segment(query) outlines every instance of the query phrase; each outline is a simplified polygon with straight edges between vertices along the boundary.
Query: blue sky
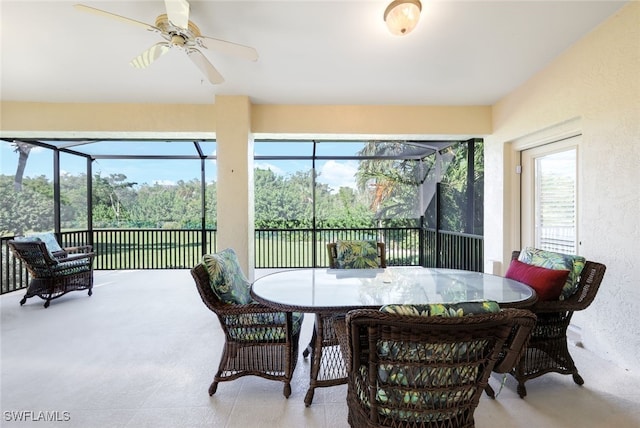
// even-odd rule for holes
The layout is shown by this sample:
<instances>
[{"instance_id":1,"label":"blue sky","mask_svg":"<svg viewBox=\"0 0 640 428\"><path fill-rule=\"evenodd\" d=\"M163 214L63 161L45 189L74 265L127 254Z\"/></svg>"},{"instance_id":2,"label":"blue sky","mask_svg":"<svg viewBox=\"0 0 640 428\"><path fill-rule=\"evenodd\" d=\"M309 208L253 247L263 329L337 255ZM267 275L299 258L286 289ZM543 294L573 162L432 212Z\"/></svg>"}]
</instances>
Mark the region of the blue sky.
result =
<instances>
[{"instance_id":1,"label":"blue sky","mask_svg":"<svg viewBox=\"0 0 640 428\"><path fill-rule=\"evenodd\" d=\"M127 177L127 181L151 184L157 183L166 184L173 184L181 180L200 179L200 160L128 160L98 159L93 162L93 172L106 176L113 173L124 173ZM327 184L336 191L342 186L355 187L354 175L359 163L353 160L329 160L316 162L319 175L318 181ZM255 144L256 155L267 156L283 155L296 156L310 156L312 152L312 143L260 143ZM51 178L53 171L52 153L49 149L34 147L30 153L25 172L25 177L34 177L44 175ZM278 174L285 175L291 174L297 170L308 170L311 166L311 160L290 160L286 161L266 160L255 160L255 167L270 169ZM18 155L11 144L3 141L0 144L0 175L15 175L18 159ZM360 148L363 144L325 143L318 145L318 155L352 155ZM62 173L78 174L86 171L86 158L61 153L60 164ZM153 154L186 154L186 149L169 152L169 145L155 144ZM215 161L207 166L207 181L214 179L216 172ZM106 153L106 150L97 145L91 148L93 154ZM215 154L215 145L209 142L205 149L211 154ZM138 150L134 149L129 153L144 153L142 149ZM111 146L109 153L113 153L114 142L110 142Z\"/></svg>"}]
</instances>

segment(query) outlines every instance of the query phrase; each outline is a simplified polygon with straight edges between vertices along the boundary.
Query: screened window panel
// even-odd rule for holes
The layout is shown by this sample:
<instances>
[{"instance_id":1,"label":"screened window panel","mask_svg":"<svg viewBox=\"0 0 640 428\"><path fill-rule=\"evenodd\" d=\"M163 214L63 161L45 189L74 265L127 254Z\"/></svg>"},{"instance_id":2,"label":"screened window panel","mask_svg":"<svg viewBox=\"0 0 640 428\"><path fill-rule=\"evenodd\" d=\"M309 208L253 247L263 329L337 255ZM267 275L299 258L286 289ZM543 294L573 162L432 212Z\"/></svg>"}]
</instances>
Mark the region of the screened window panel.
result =
<instances>
[{"instance_id":1,"label":"screened window panel","mask_svg":"<svg viewBox=\"0 0 640 428\"><path fill-rule=\"evenodd\" d=\"M535 244L537 248L571 254L577 254L576 211L576 149L571 149L543 156L536 158L535 165L536 194L535 199Z\"/></svg>"}]
</instances>

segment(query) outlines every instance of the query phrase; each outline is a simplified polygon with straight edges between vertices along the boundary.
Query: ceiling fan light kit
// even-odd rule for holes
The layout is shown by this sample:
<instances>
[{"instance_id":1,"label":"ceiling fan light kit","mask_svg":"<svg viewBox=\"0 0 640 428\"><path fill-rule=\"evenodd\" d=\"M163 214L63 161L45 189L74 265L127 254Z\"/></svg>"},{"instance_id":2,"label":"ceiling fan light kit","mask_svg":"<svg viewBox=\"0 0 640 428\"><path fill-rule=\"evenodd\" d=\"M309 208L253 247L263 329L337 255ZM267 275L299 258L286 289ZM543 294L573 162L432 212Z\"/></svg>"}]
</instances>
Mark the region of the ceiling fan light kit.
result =
<instances>
[{"instance_id":1,"label":"ceiling fan light kit","mask_svg":"<svg viewBox=\"0 0 640 428\"><path fill-rule=\"evenodd\" d=\"M390 32L395 35L405 35L410 33L417 25L419 20L422 7L420 0L393 0L387 7L384 13L384 20Z\"/></svg>"},{"instance_id":2,"label":"ceiling fan light kit","mask_svg":"<svg viewBox=\"0 0 640 428\"><path fill-rule=\"evenodd\" d=\"M166 14L159 15L156 19L155 26L81 4L73 5L76 9L135 25L158 34L165 40L156 44L140 54L129 63L134 67L141 69L146 68L174 47L184 51L191 60L207 78L210 83L217 84L224 82L223 77L198 48L207 49L211 48L221 52L254 61L258 58L257 52L254 48L202 35L199 28L189 20L190 7L187 0L165 0ZM209 47L205 45L204 41L208 41Z\"/></svg>"}]
</instances>

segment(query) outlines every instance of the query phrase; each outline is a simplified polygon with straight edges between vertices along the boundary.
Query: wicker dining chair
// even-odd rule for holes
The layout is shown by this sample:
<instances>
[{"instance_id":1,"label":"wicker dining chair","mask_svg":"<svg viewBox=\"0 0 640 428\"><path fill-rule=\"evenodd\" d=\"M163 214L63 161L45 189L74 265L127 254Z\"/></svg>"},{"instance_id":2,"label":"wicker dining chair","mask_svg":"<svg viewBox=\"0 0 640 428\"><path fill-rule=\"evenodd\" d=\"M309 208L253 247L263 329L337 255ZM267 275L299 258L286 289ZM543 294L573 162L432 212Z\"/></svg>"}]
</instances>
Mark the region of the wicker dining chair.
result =
<instances>
[{"instance_id":1,"label":"wicker dining chair","mask_svg":"<svg viewBox=\"0 0 640 428\"><path fill-rule=\"evenodd\" d=\"M49 307L51 301L60 297L71 291L82 290L88 290L88 295L92 296L93 280L93 262L95 255L90 245L61 248L52 233L47 236L42 235L18 238L8 241L8 245L15 257L22 261L29 273L31 278L26 293L19 303L23 306L30 297L37 296L45 300L44 307Z\"/></svg>"},{"instance_id":2,"label":"wicker dining chair","mask_svg":"<svg viewBox=\"0 0 640 428\"><path fill-rule=\"evenodd\" d=\"M526 348L521 357L511 372L518 382L517 391L521 398L526 396L525 382L529 380L550 372L554 372L562 374L571 374L575 383L581 385L585 382L580 375L568 348L567 337L567 330L574 312L586 309L593 301L602 281L606 268L603 264L586 260L577 281L577 287L573 293L561 300L539 300L530 308L537 316L537 320ZM513 251L511 260L517 260L520 255L520 251Z\"/></svg>"},{"instance_id":3,"label":"wicker dining chair","mask_svg":"<svg viewBox=\"0 0 640 428\"><path fill-rule=\"evenodd\" d=\"M362 241L354 240L352 241L340 241L327 244L329 263L330 269L357 268L354 266L362 266L365 268L386 268L385 244L381 242L371 241ZM317 314L310 344L303 350L303 357L305 358L309 355L318 336L323 338L322 347L328 351L334 347L339 352L337 338L333 329L333 319L334 315L325 315ZM334 314L342 317L345 314ZM333 359L341 357L334 356ZM344 381L337 381L343 384Z\"/></svg>"},{"instance_id":4,"label":"wicker dining chair","mask_svg":"<svg viewBox=\"0 0 640 428\"><path fill-rule=\"evenodd\" d=\"M236 253L228 249L212 256L222 261L219 270L213 279L204 261L190 270L195 281L197 289L205 305L216 314L225 335L225 342L218 369L208 390L210 397L215 393L219 382L234 380L242 376L255 375L266 379L284 382L283 394L287 399L291 393L290 383L297 363L299 338L304 314L299 313L281 312L253 301L238 303L229 302L226 298L235 292L229 288L235 282L247 287L242 292L249 297L249 284L237 263ZM213 290L217 288L230 292L225 296Z\"/></svg>"},{"instance_id":5,"label":"wicker dining chair","mask_svg":"<svg viewBox=\"0 0 640 428\"><path fill-rule=\"evenodd\" d=\"M346 383L346 369L342 361L343 357L333 325L334 316L344 316L344 314L316 314L312 336L310 342L303 352L303 357L307 358L314 349L319 349L322 355L320 358L312 358L313 362L311 369L312 373L311 377L316 380L321 371L324 373L324 378L318 383L324 386L332 386ZM330 269L363 269L386 268L385 243L369 240L347 240L328 243L327 247ZM309 404L313 397L313 388L311 388L305 400ZM315 342L320 340L321 344Z\"/></svg>"},{"instance_id":6,"label":"wicker dining chair","mask_svg":"<svg viewBox=\"0 0 640 428\"><path fill-rule=\"evenodd\" d=\"M336 325L342 345L347 347L348 379L347 403L349 424L354 427L386 427L457 428L474 426L474 413L493 369L510 339L519 344L526 341L535 322L535 316L530 311L521 309L504 309L489 313L449 316L418 315L399 312L387 313L382 310L362 309L350 311L346 316L345 323ZM413 305L420 306L441 306L450 307L455 305ZM399 307L412 305L393 305Z\"/></svg>"}]
</instances>

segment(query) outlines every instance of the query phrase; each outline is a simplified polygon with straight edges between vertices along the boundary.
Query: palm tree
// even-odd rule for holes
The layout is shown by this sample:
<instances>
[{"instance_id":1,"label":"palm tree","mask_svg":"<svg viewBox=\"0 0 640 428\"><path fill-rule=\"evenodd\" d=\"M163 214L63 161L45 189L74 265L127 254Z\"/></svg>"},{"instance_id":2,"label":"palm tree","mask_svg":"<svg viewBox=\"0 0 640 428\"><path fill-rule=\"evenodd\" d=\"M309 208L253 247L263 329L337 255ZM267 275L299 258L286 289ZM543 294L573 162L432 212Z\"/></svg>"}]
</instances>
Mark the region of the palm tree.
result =
<instances>
[{"instance_id":1,"label":"palm tree","mask_svg":"<svg viewBox=\"0 0 640 428\"><path fill-rule=\"evenodd\" d=\"M378 227L382 227L382 219L387 218L404 218L408 211L412 211L417 201L416 191L423 179L424 175L422 162L415 159L402 159L401 156L407 151L407 144L395 141L389 142L369 141L358 154L364 157L356 174L356 180L359 190L370 197L370 209L375 212L378 220Z\"/></svg>"}]
</instances>

